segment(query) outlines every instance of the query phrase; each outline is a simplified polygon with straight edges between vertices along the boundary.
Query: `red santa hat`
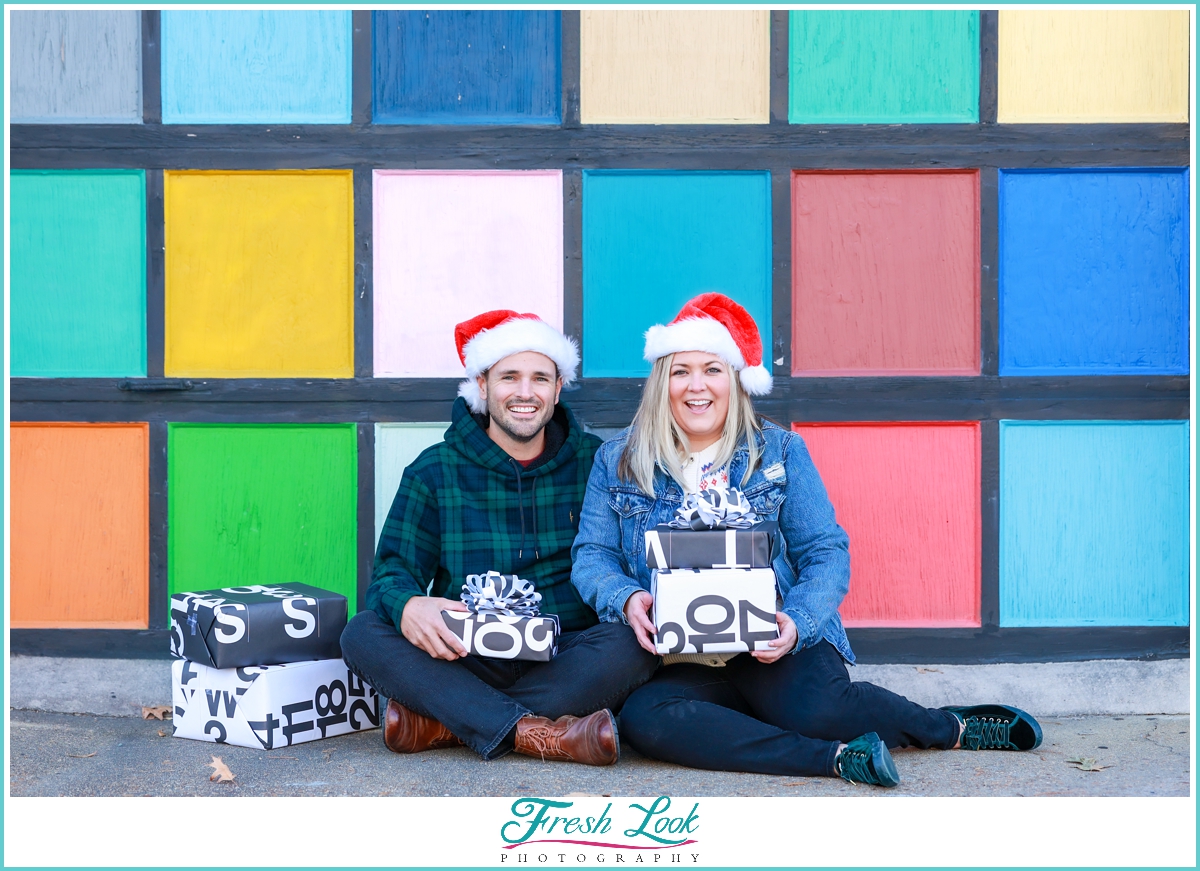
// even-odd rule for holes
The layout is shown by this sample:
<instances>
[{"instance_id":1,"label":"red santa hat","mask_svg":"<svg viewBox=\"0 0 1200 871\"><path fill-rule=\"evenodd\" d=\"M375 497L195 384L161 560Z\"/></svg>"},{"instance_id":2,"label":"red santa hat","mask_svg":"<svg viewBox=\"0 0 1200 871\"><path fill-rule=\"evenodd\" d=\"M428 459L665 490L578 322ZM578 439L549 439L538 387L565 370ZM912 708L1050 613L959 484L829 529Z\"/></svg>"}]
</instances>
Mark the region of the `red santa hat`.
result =
<instances>
[{"instance_id":1,"label":"red santa hat","mask_svg":"<svg viewBox=\"0 0 1200 871\"><path fill-rule=\"evenodd\" d=\"M675 319L668 325L654 325L645 334L645 360L652 362L669 354L687 351L702 351L717 354L738 372L743 389L750 395L766 395L772 390L772 377L763 365L762 344L758 329L752 317L742 306L723 294L712 292L698 295L686 303Z\"/></svg>"},{"instance_id":2,"label":"red santa hat","mask_svg":"<svg viewBox=\"0 0 1200 871\"><path fill-rule=\"evenodd\" d=\"M496 310L486 312L455 326L455 338L458 354L467 371L467 379L460 384L458 393L475 413L486 413L486 403L480 393L476 378L502 359L513 354L529 351L540 353L550 358L556 365L564 386L571 384L575 379L579 356L576 342L532 313L521 313L511 310Z\"/></svg>"}]
</instances>

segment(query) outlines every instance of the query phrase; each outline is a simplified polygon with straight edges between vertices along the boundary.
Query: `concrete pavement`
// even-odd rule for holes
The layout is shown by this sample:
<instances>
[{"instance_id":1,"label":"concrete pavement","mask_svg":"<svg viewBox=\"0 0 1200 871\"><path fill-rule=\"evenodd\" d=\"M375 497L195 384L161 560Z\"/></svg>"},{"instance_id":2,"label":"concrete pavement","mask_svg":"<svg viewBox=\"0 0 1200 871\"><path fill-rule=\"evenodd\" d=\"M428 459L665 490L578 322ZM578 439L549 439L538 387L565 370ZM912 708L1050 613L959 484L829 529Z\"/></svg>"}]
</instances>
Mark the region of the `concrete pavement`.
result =
<instances>
[{"instance_id":1,"label":"concrete pavement","mask_svg":"<svg viewBox=\"0 0 1200 871\"><path fill-rule=\"evenodd\" d=\"M965 666L860 666L852 671L853 679L875 681L926 705L996 700L1015 704L1039 716L1046 736L1042 747L1031 753L898 751L894 754L903 782L894 790L863 787L828 778L793 778L692 770L648 760L625 747L619 765L600 769L515 756L484 763L462 748L401 757L385 750L378 730L266 751L171 738L171 723L140 719L141 705L170 703L169 662L161 660L87 660L17 657L10 662L10 788L13 796L56 795L426 796L553 795L823 796L828 795L1148 796L1188 794L1190 773L1190 672L1188 660ZM211 756L220 756L237 777L232 783L209 783ZM1067 760L1094 759L1091 772Z\"/></svg>"}]
</instances>

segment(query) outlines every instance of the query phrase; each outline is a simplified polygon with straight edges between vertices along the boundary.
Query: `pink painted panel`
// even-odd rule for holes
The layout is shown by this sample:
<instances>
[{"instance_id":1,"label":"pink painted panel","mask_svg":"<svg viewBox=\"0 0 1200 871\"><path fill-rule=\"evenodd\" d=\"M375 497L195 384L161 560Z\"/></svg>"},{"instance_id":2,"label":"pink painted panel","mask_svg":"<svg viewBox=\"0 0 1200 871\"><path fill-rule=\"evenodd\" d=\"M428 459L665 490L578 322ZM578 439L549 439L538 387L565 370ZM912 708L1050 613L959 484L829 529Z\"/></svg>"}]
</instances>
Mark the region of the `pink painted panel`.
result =
<instances>
[{"instance_id":1,"label":"pink painted panel","mask_svg":"<svg viewBox=\"0 0 1200 871\"><path fill-rule=\"evenodd\" d=\"M794 172L792 180L793 310L793 376L966 375L979 374L979 176L976 170L961 171L841 172Z\"/></svg>"},{"instance_id":2,"label":"pink painted panel","mask_svg":"<svg viewBox=\"0 0 1200 871\"><path fill-rule=\"evenodd\" d=\"M376 377L458 377L465 374L454 347L454 324L490 309L508 308L536 314L561 329L563 312L563 235L562 176L560 171L376 171L374 175L374 373Z\"/></svg>"},{"instance_id":3,"label":"pink painted panel","mask_svg":"<svg viewBox=\"0 0 1200 871\"><path fill-rule=\"evenodd\" d=\"M850 542L851 572L850 592L839 609L845 625L855 627L971 627L980 626L981 532L980 493L980 428L978 422L950 423L793 424L793 429L803 436Z\"/></svg>"}]
</instances>

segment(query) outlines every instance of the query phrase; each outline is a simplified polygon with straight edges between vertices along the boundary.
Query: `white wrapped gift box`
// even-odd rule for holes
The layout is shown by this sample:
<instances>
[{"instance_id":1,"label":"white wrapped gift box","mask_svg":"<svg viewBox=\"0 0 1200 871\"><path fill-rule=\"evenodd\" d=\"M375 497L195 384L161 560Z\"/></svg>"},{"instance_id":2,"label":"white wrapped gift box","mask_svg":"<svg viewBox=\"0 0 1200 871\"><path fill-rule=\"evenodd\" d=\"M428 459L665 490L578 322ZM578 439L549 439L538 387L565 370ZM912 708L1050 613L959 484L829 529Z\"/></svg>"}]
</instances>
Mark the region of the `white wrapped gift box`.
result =
<instances>
[{"instance_id":1,"label":"white wrapped gift box","mask_svg":"<svg viewBox=\"0 0 1200 871\"><path fill-rule=\"evenodd\" d=\"M373 728L379 725L377 692L352 673L341 658L274 665L216 669L187 660L175 660L172 665L174 736L267 750Z\"/></svg>"},{"instance_id":2,"label":"white wrapped gift box","mask_svg":"<svg viewBox=\"0 0 1200 871\"><path fill-rule=\"evenodd\" d=\"M654 572L652 594L654 598L653 620L657 628L656 647L659 654L734 652L769 649L768 642L778 637L776 620L776 582L774 570L767 568L741 569L681 569Z\"/></svg>"}]
</instances>

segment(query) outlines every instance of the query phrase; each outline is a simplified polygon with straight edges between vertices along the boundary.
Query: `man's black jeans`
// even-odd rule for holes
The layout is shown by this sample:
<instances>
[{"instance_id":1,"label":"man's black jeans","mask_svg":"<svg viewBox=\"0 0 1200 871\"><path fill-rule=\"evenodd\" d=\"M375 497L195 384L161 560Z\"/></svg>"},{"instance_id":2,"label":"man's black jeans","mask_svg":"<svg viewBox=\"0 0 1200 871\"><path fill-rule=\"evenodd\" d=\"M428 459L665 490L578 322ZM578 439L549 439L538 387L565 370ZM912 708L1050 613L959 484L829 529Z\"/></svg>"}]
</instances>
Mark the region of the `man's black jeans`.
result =
<instances>
[{"instance_id":1,"label":"man's black jeans","mask_svg":"<svg viewBox=\"0 0 1200 871\"><path fill-rule=\"evenodd\" d=\"M372 610L363 610L350 621L341 637L342 654L349 668L381 694L418 713L436 719L485 759L493 759L512 750L512 733L518 720L530 714L556 719L564 715L585 716L605 707L617 712L628 695L652 676L661 660L640 648L631 629L624 624L602 623L585 630L560 634L557 655L547 663L466 656L454 661L437 660L409 642Z\"/></svg>"},{"instance_id":2,"label":"man's black jeans","mask_svg":"<svg viewBox=\"0 0 1200 871\"><path fill-rule=\"evenodd\" d=\"M622 738L645 756L696 768L797 776L833 776L837 746L868 732L876 732L888 747L953 748L959 737L959 721L949 712L922 707L892 692L866 682L851 682L844 662L831 643L824 642L765 665L743 653L722 667L682 664L666 666L627 700L619 720Z\"/></svg>"}]
</instances>

